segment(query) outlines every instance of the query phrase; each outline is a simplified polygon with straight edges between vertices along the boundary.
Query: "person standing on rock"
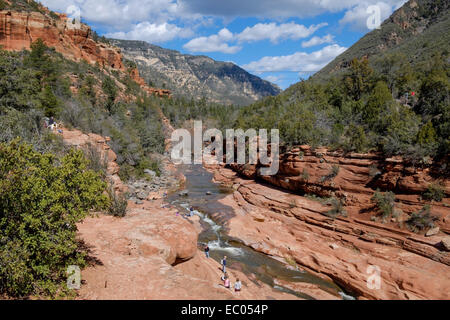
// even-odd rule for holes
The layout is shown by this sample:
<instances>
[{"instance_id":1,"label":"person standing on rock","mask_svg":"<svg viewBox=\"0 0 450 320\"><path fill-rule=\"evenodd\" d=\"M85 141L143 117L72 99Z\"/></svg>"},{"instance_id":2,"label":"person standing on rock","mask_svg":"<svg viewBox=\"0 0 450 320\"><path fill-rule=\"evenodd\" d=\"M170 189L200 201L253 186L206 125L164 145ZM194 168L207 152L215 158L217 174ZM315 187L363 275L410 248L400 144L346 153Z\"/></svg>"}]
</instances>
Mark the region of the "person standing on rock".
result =
<instances>
[{"instance_id":1,"label":"person standing on rock","mask_svg":"<svg viewBox=\"0 0 450 320\"><path fill-rule=\"evenodd\" d=\"M241 292L242 285L241 280L240 282L239 278L237 278L234 286L235 292L235 293L239 294L240 290Z\"/></svg>"},{"instance_id":2,"label":"person standing on rock","mask_svg":"<svg viewBox=\"0 0 450 320\"><path fill-rule=\"evenodd\" d=\"M53 117L50 117L49 123L49 127L51 131L55 131L54 130L56 127L56 123Z\"/></svg>"},{"instance_id":3,"label":"person standing on rock","mask_svg":"<svg viewBox=\"0 0 450 320\"><path fill-rule=\"evenodd\" d=\"M228 273L226 272L222 275L221 280L221 281L225 281L226 278L228 278Z\"/></svg>"},{"instance_id":4,"label":"person standing on rock","mask_svg":"<svg viewBox=\"0 0 450 320\"><path fill-rule=\"evenodd\" d=\"M206 257L207 258L211 257L210 256L209 252L210 250L209 246L207 245L209 244L206 244L204 250Z\"/></svg>"},{"instance_id":5,"label":"person standing on rock","mask_svg":"<svg viewBox=\"0 0 450 320\"><path fill-rule=\"evenodd\" d=\"M225 288L230 289L230 280L228 276L225 276L224 285Z\"/></svg>"},{"instance_id":6,"label":"person standing on rock","mask_svg":"<svg viewBox=\"0 0 450 320\"><path fill-rule=\"evenodd\" d=\"M223 273L226 273L226 265L227 261L225 260L227 260L227 256L224 256L224 257L221 262L222 266L222 269Z\"/></svg>"}]
</instances>

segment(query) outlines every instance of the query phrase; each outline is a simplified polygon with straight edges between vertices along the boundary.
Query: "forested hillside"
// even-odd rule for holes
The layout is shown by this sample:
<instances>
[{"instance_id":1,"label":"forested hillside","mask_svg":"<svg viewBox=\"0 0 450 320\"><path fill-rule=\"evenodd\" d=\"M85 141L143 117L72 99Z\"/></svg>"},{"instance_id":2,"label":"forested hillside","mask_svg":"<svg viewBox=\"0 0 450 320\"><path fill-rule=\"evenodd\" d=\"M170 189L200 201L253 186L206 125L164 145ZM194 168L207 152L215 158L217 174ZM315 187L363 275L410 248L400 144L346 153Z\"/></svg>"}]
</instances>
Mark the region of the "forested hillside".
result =
<instances>
[{"instance_id":1,"label":"forested hillside","mask_svg":"<svg viewBox=\"0 0 450 320\"><path fill-rule=\"evenodd\" d=\"M445 156L450 152L450 86L449 41L444 40L450 35L447 31L450 14L447 1L410 1L383 24L382 28L367 35L313 78L293 85L279 96L267 98L242 109L236 119L236 126L246 128L280 128L282 140L287 144L306 144L327 146L346 151L366 152L371 150L382 151L387 155L401 155L415 162L427 162L428 157ZM412 35L410 40L400 41L398 45L393 45L382 37L374 40L377 35L392 33L393 23L403 11L414 18L408 28L425 28L423 34ZM345 68L339 61L350 61Z\"/></svg>"},{"instance_id":2,"label":"forested hillside","mask_svg":"<svg viewBox=\"0 0 450 320\"><path fill-rule=\"evenodd\" d=\"M122 195L115 194L107 184L105 159L99 158L94 145L92 150L76 151L63 144L62 136L44 126L51 116L60 125L59 130L76 128L86 133L95 133L111 137L111 146L117 154L121 166L120 175L124 180L142 176L145 169L159 170L159 156L164 150L164 137L160 118L155 103L158 98L150 97L126 72L68 60L38 39L33 43L30 51L9 52L0 49L0 292L0 296L13 297L71 297L74 293L65 286L67 277L66 270L69 265L86 266L86 251L76 238L77 230L76 225L95 209L117 215L117 205L125 211L126 201Z\"/></svg>"},{"instance_id":3,"label":"forested hillside","mask_svg":"<svg viewBox=\"0 0 450 320\"><path fill-rule=\"evenodd\" d=\"M367 57L379 72L383 67L383 61L392 59L392 55L409 62L412 68L420 67L428 63L436 52L441 52L445 55L448 54L448 45L450 41L450 17L449 12L450 2L443 0L410 0L383 22L380 29L376 29L368 33L314 76L314 78L322 79L341 73L350 66L352 59Z\"/></svg>"}]
</instances>

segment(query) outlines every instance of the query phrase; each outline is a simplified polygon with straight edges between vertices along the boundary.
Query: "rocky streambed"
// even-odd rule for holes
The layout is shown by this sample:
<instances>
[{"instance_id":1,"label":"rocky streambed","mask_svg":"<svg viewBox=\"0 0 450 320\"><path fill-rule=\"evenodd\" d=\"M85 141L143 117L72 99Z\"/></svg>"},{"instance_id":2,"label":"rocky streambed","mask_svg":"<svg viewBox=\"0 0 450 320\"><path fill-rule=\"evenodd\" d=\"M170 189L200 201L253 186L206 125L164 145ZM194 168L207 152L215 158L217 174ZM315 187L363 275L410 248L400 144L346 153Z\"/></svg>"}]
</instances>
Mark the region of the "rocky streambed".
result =
<instances>
[{"instance_id":1,"label":"rocky streambed","mask_svg":"<svg viewBox=\"0 0 450 320\"><path fill-rule=\"evenodd\" d=\"M202 230L199 236L199 247L201 248L207 243L211 250L211 257L218 262L226 255L230 270L239 270L256 283L263 283L281 292L285 292L303 299L351 299L352 297L343 292L341 288L331 281L317 276L298 266L287 257L273 256L254 249L242 240L239 235L229 236L229 223L236 215L234 208L223 202L224 198L233 194L233 189L213 182L213 175L200 166L180 166L179 169L186 179L184 186L185 190L173 192L166 201L180 209L180 214L187 214L191 207L195 208L194 213L199 219Z\"/></svg>"},{"instance_id":2,"label":"rocky streambed","mask_svg":"<svg viewBox=\"0 0 450 320\"><path fill-rule=\"evenodd\" d=\"M82 271L83 285L79 296L83 299L332 299L350 298L348 294L359 299L450 299L450 255L445 244L448 238L448 198L434 207L441 215L439 223L441 230L429 237L396 227L397 222L384 224L359 215L360 208L370 200L370 161L352 160L350 164L341 158L341 171L333 182L320 183L320 176L328 172L333 157L322 156L323 162L312 155L292 155L281 169L284 174L264 182L256 181L251 169L235 168L236 171L220 166L209 167L210 174L202 168L184 168L186 193L175 192L166 199L167 188L176 187L180 179L170 173L171 167L153 182L138 181L127 186L118 177L119 168L115 161L116 157L108 145L108 139L93 134L85 135L78 131L64 130L63 138L66 143L82 148L93 144L108 161L107 176L117 193L128 191L131 197L127 214L123 219L105 215L89 218L78 226L80 239L89 251L90 267ZM406 213L422 205L418 194L432 181L426 172L417 174L397 163L394 167L386 165L377 183L397 181L393 186L400 190L406 186L412 191L399 199ZM332 219L325 214L330 208L318 201L278 187L295 187L313 188L317 192L342 193L349 208L349 216ZM229 256L232 282L239 277L245 286L239 297L220 285L220 266L218 262L224 255ZM314 175L307 184L299 182L298 171L304 172L306 165ZM209 242L213 259L207 259L197 245ZM185 219L182 215L192 205L197 211L194 217ZM379 270L379 286L373 284L373 270ZM448 195L448 184L444 193Z\"/></svg>"},{"instance_id":3,"label":"rocky streambed","mask_svg":"<svg viewBox=\"0 0 450 320\"><path fill-rule=\"evenodd\" d=\"M208 170L214 173L214 180L230 187L235 191L218 202L233 209L234 215L227 223L228 236L241 239L243 243L257 251L286 260L320 277L334 282L358 299L450 299L450 280L448 276L450 269L449 252L440 245L446 238L445 234L438 234L427 237L381 223L377 223L352 216L332 219L326 215L330 208L315 200L248 178L242 178L233 170L219 166L211 166ZM374 276L379 276L378 286L375 280Z\"/></svg>"}]
</instances>

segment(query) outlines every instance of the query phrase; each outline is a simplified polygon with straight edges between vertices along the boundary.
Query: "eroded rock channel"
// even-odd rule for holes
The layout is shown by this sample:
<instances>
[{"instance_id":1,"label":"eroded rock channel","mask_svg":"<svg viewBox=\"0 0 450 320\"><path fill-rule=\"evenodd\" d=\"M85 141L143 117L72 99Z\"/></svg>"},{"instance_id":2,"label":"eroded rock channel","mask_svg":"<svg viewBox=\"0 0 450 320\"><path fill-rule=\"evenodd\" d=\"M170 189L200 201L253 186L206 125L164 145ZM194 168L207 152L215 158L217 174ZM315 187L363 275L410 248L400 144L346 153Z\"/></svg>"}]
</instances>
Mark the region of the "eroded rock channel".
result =
<instances>
[{"instance_id":1,"label":"eroded rock channel","mask_svg":"<svg viewBox=\"0 0 450 320\"><path fill-rule=\"evenodd\" d=\"M188 213L191 207L195 209L194 214L200 217L200 222L203 229L199 236L199 247L201 248L207 243L211 250L211 257L218 262L225 256L227 256L229 268L241 271L256 283L262 282L277 290L297 296L304 299L353 299L338 286L331 281L319 277L301 268L287 259L266 254L255 250L248 246L237 236L229 236L229 223L236 215L234 209L221 201L229 195L233 195L234 189L213 182L213 174L207 171L200 165L185 165L178 168L186 178L184 191L173 192L168 198L169 203L179 208L181 214ZM317 293L314 297L303 292L301 288L308 288L309 293Z\"/></svg>"}]
</instances>

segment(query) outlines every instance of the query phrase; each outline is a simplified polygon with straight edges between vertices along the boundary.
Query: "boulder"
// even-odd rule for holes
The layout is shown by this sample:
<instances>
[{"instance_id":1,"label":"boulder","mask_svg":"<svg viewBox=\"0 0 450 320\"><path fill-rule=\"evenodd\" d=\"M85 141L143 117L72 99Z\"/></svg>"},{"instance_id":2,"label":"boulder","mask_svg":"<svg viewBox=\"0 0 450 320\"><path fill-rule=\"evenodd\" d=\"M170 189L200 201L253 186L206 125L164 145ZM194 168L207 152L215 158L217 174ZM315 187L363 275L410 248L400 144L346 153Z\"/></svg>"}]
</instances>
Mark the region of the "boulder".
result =
<instances>
[{"instance_id":1,"label":"boulder","mask_svg":"<svg viewBox=\"0 0 450 320\"><path fill-rule=\"evenodd\" d=\"M188 196L189 192L189 190L184 190L180 192L179 195L180 196L186 196L184 197Z\"/></svg>"},{"instance_id":2,"label":"boulder","mask_svg":"<svg viewBox=\"0 0 450 320\"><path fill-rule=\"evenodd\" d=\"M139 200L144 200L148 198L149 194L149 192L145 191L141 191L136 194L136 195Z\"/></svg>"},{"instance_id":3,"label":"boulder","mask_svg":"<svg viewBox=\"0 0 450 320\"><path fill-rule=\"evenodd\" d=\"M440 229L439 227L434 227L436 228L433 228L427 231L425 235L427 237L433 236L439 233Z\"/></svg>"},{"instance_id":4,"label":"boulder","mask_svg":"<svg viewBox=\"0 0 450 320\"><path fill-rule=\"evenodd\" d=\"M449 251L450 251L450 237L445 237L445 238L441 240L441 244L444 249L444 250Z\"/></svg>"},{"instance_id":5,"label":"boulder","mask_svg":"<svg viewBox=\"0 0 450 320\"><path fill-rule=\"evenodd\" d=\"M330 248L332 248L334 250L338 249L340 247L336 244L332 243L331 245L330 243Z\"/></svg>"},{"instance_id":6,"label":"boulder","mask_svg":"<svg viewBox=\"0 0 450 320\"><path fill-rule=\"evenodd\" d=\"M152 177L156 177L156 175L157 175L155 171L147 169L143 171L145 172L143 173L150 175Z\"/></svg>"}]
</instances>

